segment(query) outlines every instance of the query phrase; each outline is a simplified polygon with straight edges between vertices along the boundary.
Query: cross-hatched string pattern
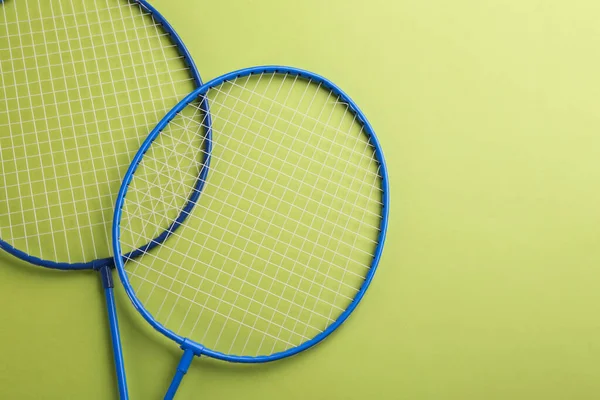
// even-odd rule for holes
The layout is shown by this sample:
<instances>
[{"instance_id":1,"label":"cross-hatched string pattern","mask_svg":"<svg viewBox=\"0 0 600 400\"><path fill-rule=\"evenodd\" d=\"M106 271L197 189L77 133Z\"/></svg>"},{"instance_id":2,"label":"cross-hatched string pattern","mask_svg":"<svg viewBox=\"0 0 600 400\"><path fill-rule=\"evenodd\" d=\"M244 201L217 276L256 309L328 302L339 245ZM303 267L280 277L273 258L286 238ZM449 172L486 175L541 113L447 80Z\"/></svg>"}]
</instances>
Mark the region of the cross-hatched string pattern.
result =
<instances>
[{"instance_id":1,"label":"cross-hatched string pattern","mask_svg":"<svg viewBox=\"0 0 600 400\"><path fill-rule=\"evenodd\" d=\"M110 224L114 202L123 175L144 138L165 113L196 86L193 73L170 35L156 18L137 2L124 0L20 0L3 2L0 10L0 239L28 254L45 260L64 263L80 263L110 257Z\"/></svg>"},{"instance_id":2,"label":"cross-hatched string pattern","mask_svg":"<svg viewBox=\"0 0 600 400\"><path fill-rule=\"evenodd\" d=\"M221 353L246 356L269 355L299 346L325 330L346 310L361 288L370 269L379 239L384 194L380 164L370 136L365 133L363 123L345 102L320 83L293 74L264 73L239 77L212 87L194 103L189 104L171 120L156 138L139 163L128 186L122 207L119 235L122 254L137 248L165 230L183 208L196 189L206 150L207 116L199 106L203 100L209 104L212 130L210 169L199 198L184 222L165 242L136 259L125 258L125 271L136 297L157 322L180 335Z\"/></svg>"}]
</instances>

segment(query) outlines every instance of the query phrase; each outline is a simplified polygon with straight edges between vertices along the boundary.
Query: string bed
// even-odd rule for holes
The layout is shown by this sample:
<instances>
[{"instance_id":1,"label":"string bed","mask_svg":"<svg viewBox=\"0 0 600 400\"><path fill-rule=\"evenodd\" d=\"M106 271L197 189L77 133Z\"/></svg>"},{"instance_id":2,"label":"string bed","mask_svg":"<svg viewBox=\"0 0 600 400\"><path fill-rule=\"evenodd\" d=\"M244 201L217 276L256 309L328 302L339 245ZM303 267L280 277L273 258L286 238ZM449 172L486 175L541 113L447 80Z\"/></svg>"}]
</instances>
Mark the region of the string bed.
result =
<instances>
[{"instance_id":1,"label":"string bed","mask_svg":"<svg viewBox=\"0 0 600 400\"><path fill-rule=\"evenodd\" d=\"M157 322L176 333L221 353L245 356L269 355L299 346L325 330L347 309L358 293L371 267L380 236L384 196L381 169L372 140L365 132L363 123L345 102L320 83L291 74L263 73L233 79L212 87L202 96L182 109L154 140L135 169L122 205L119 235L122 255L139 247L167 229L195 191L207 147L207 116L199 106L204 100L209 104L212 131L210 168L199 198L182 225L162 244L136 258L124 257L124 270L136 297Z\"/></svg>"},{"instance_id":2,"label":"string bed","mask_svg":"<svg viewBox=\"0 0 600 400\"><path fill-rule=\"evenodd\" d=\"M0 239L28 255L55 262L80 263L110 257L110 224L114 202L122 176L143 139L164 114L195 86L194 77L171 37L155 17L137 3L121 0L75 1L69 0L21 0L3 2L0 9Z\"/></svg>"}]
</instances>

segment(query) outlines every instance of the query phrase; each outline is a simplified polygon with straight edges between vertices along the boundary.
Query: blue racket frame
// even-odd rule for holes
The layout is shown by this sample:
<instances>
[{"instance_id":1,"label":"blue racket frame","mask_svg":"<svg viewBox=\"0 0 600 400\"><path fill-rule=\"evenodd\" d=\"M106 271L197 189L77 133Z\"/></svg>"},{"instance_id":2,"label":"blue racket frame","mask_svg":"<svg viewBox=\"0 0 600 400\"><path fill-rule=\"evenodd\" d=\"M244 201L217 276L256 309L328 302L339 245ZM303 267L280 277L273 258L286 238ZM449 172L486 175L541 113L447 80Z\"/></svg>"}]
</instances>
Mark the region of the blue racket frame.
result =
<instances>
[{"instance_id":1,"label":"blue racket frame","mask_svg":"<svg viewBox=\"0 0 600 400\"><path fill-rule=\"evenodd\" d=\"M16 248L0 238L0 248L10 254L31 264L47 268L62 270L95 270L99 272L104 290L111 336L118 387L120 399L125 400L129 398L117 315L113 288L114 288L111 269L114 265L114 257L109 257L88 262L68 263L51 261L30 255ZM129 257L136 257L160 244L183 223L192 208L204 185L204 179L208 172L210 157L210 131L207 137L207 145L203 167L198 179L195 191L186 205L171 226L154 240L128 254ZM196 86L200 87L203 83L199 72L188 50L179 36L164 16L145 0L122 0L137 5L152 16L170 36L172 41L176 46L185 63L190 70ZM211 122L208 105L203 103L203 110L206 114L206 123L210 126ZM1 5L5 0L0 0Z\"/></svg>"},{"instance_id":2,"label":"blue racket frame","mask_svg":"<svg viewBox=\"0 0 600 400\"><path fill-rule=\"evenodd\" d=\"M128 295L133 304L143 317L153 328L178 344L184 352L165 399L172 399L194 356L205 356L236 363L257 363L270 362L294 355L315 346L339 327L354 310L363 297L373 278L382 253L388 224L389 206L389 188L386 164L381 147L372 127L366 117L351 98L332 82L317 74L297 68L284 66L259 66L237 70L218 77L208 82L188 95L167 114L152 131L142 145L132 162L123 180L115 206L112 235L116 269ZM137 298L124 269L124 257L116 255L122 254L120 240L120 225L122 209L129 185L143 156L161 132L173 118L189 104L205 94L212 88L226 81L250 75L272 72L297 76L317 82L337 95L345 102L363 125L365 133L374 147L382 179L382 217L378 242L370 268L363 284L348 308L325 330L313 338L294 348L273 354L253 357L226 354L209 349L198 343L179 335L156 321ZM207 136L212 134L210 125L208 125Z\"/></svg>"}]
</instances>

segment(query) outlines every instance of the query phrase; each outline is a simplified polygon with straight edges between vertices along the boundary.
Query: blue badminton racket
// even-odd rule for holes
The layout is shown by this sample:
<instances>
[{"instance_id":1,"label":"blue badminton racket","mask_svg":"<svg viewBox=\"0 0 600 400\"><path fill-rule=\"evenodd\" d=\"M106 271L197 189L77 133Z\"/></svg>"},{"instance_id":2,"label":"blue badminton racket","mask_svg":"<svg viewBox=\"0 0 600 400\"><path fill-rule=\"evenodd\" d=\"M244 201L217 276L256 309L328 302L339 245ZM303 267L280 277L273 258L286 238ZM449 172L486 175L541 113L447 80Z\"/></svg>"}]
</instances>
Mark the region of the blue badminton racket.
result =
<instances>
[{"instance_id":1,"label":"blue badminton racket","mask_svg":"<svg viewBox=\"0 0 600 400\"><path fill-rule=\"evenodd\" d=\"M290 357L319 343L344 322L365 294L374 274L382 252L387 226L389 197L387 174L382 150L370 124L354 102L333 83L315 74L294 68L270 66L244 69L218 77L189 94L162 119L142 145L125 176L116 203L113 225L113 247L118 273L133 304L147 322L182 348L184 353L165 398L172 399L194 356L206 356L230 362L259 363ZM168 234L163 242L135 259L127 254L166 230ZM198 177L210 157L211 169L199 194ZM182 213L188 216L175 232L171 220ZM210 106L210 124L205 111L207 102Z\"/></svg>"},{"instance_id":2,"label":"blue badminton racket","mask_svg":"<svg viewBox=\"0 0 600 400\"><path fill-rule=\"evenodd\" d=\"M106 299L120 398L128 397L111 277L113 262L110 243L110 224L114 203L121 180L133 156L152 127L186 94L201 84L200 76L182 41L164 18L144 0L6 0L0 7L0 248L17 257L35 265L62 270L96 270L100 272ZM152 243L159 243L164 236L158 235ZM173 217L179 221L186 215Z\"/></svg>"}]
</instances>

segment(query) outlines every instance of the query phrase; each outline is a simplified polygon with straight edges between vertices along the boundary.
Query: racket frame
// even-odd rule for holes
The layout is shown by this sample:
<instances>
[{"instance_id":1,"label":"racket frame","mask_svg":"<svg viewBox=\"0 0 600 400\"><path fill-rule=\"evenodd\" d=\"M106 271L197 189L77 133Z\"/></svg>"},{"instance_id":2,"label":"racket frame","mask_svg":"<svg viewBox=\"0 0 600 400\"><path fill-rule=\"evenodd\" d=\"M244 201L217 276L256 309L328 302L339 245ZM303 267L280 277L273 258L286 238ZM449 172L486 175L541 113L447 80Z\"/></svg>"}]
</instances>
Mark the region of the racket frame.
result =
<instances>
[{"instance_id":1,"label":"racket frame","mask_svg":"<svg viewBox=\"0 0 600 400\"><path fill-rule=\"evenodd\" d=\"M293 67L275 65L246 68L231 72L211 80L182 99L157 125L143 143L133 160L124 178L117 197L112 229L113 251L115 258L115 265L126 292L136 309L153 328L175 342L183 349L184 353L169 391L173 395L183 375L189 366L191 359L190 355L210 357L225 361L239 363L255 363L270 362L294 355L315 346L339 327L354 310L363 297L373 278L383 250L388 222L389 208L389 185L386 164L381 147L372 127L365 116L352 99L331 81L314 73ZM206 94L210 89L230 80L260 73L273 73L288 74L310 80L331 91L346 103L364 127L364 132L370 140L380 167L382 198L382 216L379 228L378 242L370 268L360 289L347 309L330 325L320 334L296 347L270 355L248 356L230 355L207 348L170 330L154 319L144 306L137 298L126 273L123 259L128 256L121 256L120 227L122 209L129 185L139 164L147 151L161 132L176 115L197 98ZM206 135L212 135L211 124L207 126ZM166 398L173 398L168 394ZM207 101L203 98L202 103Z\"/></svg>"}]
</instances>

